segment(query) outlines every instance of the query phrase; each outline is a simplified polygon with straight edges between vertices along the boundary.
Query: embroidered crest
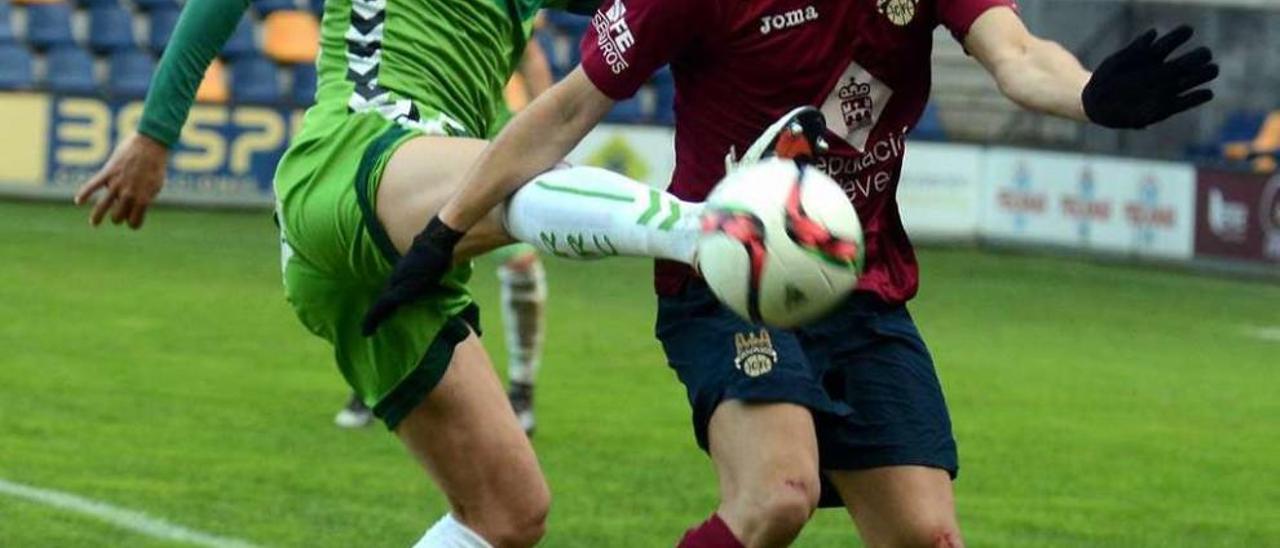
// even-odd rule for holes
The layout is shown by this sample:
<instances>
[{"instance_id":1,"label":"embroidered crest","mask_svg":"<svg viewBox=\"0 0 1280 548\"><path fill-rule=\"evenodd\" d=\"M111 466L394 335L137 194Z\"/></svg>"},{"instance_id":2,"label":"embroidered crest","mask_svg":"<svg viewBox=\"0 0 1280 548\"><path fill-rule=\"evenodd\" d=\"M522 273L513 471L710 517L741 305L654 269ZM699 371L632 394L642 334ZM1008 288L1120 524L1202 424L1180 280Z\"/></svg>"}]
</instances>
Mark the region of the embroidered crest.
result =
<instances>
[{"instance_id":1,"label":"embroidered crest","mask_svg":"<svg viewBox=\"0 0 1280 548\"><path fill-rule=\"evenodd\" d=\"M750 377L757 377L769 373L772 369L777 360L777 353L772 344L770 336L766 329L762 329L757 333L735 333L735 344L737 351L737 355L734 361L736 367Z\"/></svg>"},{"instance_id":2,"label":"embroidered crest","mask_svg":"<svg viewBox=\"0 0 1280 548\"><path fill-rule=\"evenodd\" d=\"M906 26L913 20L916 13L916 8L919 0L877 0L877 8L880 13L885 16L893 23L898 26Z\"/></svg>"}]
</instances>

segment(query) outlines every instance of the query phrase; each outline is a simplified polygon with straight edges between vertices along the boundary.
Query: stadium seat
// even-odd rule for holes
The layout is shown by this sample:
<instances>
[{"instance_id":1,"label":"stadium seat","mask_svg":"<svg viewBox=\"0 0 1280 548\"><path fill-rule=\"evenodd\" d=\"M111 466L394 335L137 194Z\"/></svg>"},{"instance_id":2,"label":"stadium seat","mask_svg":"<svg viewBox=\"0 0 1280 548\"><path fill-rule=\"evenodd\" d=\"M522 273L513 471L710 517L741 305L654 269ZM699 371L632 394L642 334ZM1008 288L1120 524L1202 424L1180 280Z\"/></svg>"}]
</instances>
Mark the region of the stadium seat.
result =
<instances>
[{"instance_id":1,"label":"stadium seat","mask_svg":"<svg viewBox=\"0 0 1280 548\"><path fill-rule=\"evenodd\" d=\"M61 2L49 3L29 4L26 9L27 23L27 43L36 50L43 52L58 46L72 45L73 37L71 29L71 5Z\"/></svg>"},{"instance_id":2,"label":"stadium seat","mask_svg":"<svg viewBox=\"0 0 1280 548\"><path fill-rule=\"evenodd\" d=\"M53 49L47 56L47 88L56 93L79 95L93 95L98 93L98 85L94 76L93 59L88 52L72 45Z\"/></svg>"},{"instance_id":3,"label":"stadium seat","mask_svg":"<svg viewBox=\"0 0 1280 548\"><path fill-rule=\"evenodd\" d=\"M154 69L155 63L153 57L148 53L141 50L134 49L117 51L111 55L109 62L109 73L107 85L108 93L113 97L118 98L139 99L145 97Z\"/></svg>"},{"instance_id":4,"label":"stadium seat","mask_svg":"<svg viewBox=\"0 0 1280 548\"><path fill-rule=\"evenodd\" d=\"M84 9L91 9L105 7L116 7L119 5L117 0L75 0L77 6Z\"/></svg>"},{"instance_id":5,"label":"stadium seat","mask_svg":"<svg viewBox=\"0 0 1280 548\"><path fill-rule=\"evenodd\" d=\"M588 17L555 10L546 10L547 22L564 33L570 36L575 45L585 31L590 22L590 18Z\"/></svg>"},{"instance_id":6,"label":"stadium seat","mask_svg":"<svg viewBox=\"0 0 1280 548\"><path fill-rule=\"evenodd\" d=\"M253 28L253 24L250 18L247 16L242 19L224 46L221 52L221 56L232 61L241 57L252 55L256 54L257 49L255 43Z\"/></svg>"},{"instance_id":7,"label":"stadium seat","mask_svg":"<svg viewBox=\"0 0 1280 548\"><path fill-rule=\"evenodd\" d=\"M935 104L930 101L926 106L921 118L911 132L911 137L924 140L941 141L946 141L946 132L941 117Z\"/></svg>"},{"instance_id":8,"label":"stadium seat","mask_svg":"<svg viewBox=\"0 0 1280 548\"><path fill-rule=\"evenodd\" d=\"M231 95L232 101L239 103L264 104L274 104L280 102L282 97L278 80L277 66L269 60L258 56L246 56L234 62L232 66L232 78Z\"/></svg>"},{"instance_id":9,"label":"stadium seat","mask_svg":"<svg viewBox=\"0 0 1280 548\"><path fill-rule=\"evenodd\" d=\"M207 69L196 92L196 101L204 103L226 103L229 95L224 67L220 60L215 59Z\"/></svg>"},{"instance_id":10,"label":"stadium seat","mask_svg":"<svg viewBox=\"0 0 1280 548\"><path fill-rule=\"evenodd\" d=\"M293 0L252 0L252 7L263 17L278 11L289 10L296 10L297 6Z\"/></svg>"},{"instance_id":11,"label":"stadium seat","mask_svg":"<svg viewBox=\"0 0 1280 548\"><path fill-rule=\"evenodd\" d=\"M575 60L579 55L576 47L570 47L566 38L558 32L548 28L544 28L535 32L534 37L543 51L546 58L554 80L558 81L564 78L577 64Z\"/></svg>"},{"instance_id":12,"label":"stadium seat","mask_svg":"<svg viewBox=\"0 0 1280 548\"><path fill-rule=\"evenodd\" d=\"M314 15L309 12L292 10L294 11L277 11L267 16L263 22L264 51L268 57L281 64L312 63L318 52L320 35L319 24Z\"/></svg>"},{"instance_id":13,"label":"stadium seat","mask_svg":"<svg viewBox=\"0 0 1280 548\"><path fill-rule=\"evenodd\" d=\"M31 54L25 47L15 44L0 44L0 58L5 60L0 66L0 89L9 90L19 90L34 87L33 59Z\"/></svg>"},{"instance_id":14,"label":"stadium seat","mask_svg":"<svg viewBox=\"0 0 1280 548\"><path fill-rule=\"evenodd\" d=\"M1248 159L1251 143L1261 130L1267 113L1255 111L1236 111L1227 116L1219 133L1218 142L1223 155L1227 160L1243 161Z\"/></svg>"},{"instance_id":15,"label":"stadium seat","mask_svg":"<svg viewBox=\"0 0 1280 548\"><path fill-rule=\"evenodd\" d=\"M158 54L164 50L168 43L176 24L181 8L175 7L154 8L149 14L149 27L147 45L150 50Z\"/></svg>"},{"instance_id":16,"label":"stadium seat","mask_svg":"<svg viewBox=\"0 0 1280 548\"><path fill-rule=\"evenodd\" d=\"M308 8L311 12L317 16L317 18L321 18L323 14L324 10L324 0L307 0Z\"/></svg>"},{"instance_id":17,"label":"stadium seat","mask_svg":"<svg viewBox=\"0 0 1280 548\"><path fill-rule=\"evenodd\" d=\"M663 67L651 78L650 83L653 87L655 96L654 121L664 125L674 125L675 121L674 103L675 95L674 79L668 67Z\"/></svg>"},{"instance_id":18,"label":"stadium seat","mask_svg":"<svg viewBox=\"0 0 1280 548\"><path fill-rule=\"evenodd\" d=\"M292 66L292 85L290 93L290 98L292 105L300 107L307 107L313 104L317 85L317 72L314 64L306 63Z\"/></svg>"},{"instance_id":19,"label":"stadium seat","mask_svg":"<svg viewBox=\"0 0 1280 548\"><path fill-rule=\"evenodd\" d=\"M91 51L100 54L108 54L119 50L130 49L136 47L132 25L132 17L127 11L117 6L102 6L89 10L89 29L88 46Z\"/></svg>"},{"instance_id":20,"label":"stadium seat","mask_svg":"<svg viewBox=\"0 0 1280 548\"><path fill-rule=\"evenodd\" d=\"M16 41L16 36L11 15L11 8L7 0L0 0L0 45L6 44L10 44Z\"/></svg>"},{"instance_id":21,"label":"stadium seat","mask_svg":"<svg viewBox=\"0 0 1280 548\"><path fill-rule=\"evenodd\" d=\"M140 11L151 13L157 10L170 9L179 9L179 4L174 0L133 0L133 3L137 6Z\"/></svg>"}]
</instances>

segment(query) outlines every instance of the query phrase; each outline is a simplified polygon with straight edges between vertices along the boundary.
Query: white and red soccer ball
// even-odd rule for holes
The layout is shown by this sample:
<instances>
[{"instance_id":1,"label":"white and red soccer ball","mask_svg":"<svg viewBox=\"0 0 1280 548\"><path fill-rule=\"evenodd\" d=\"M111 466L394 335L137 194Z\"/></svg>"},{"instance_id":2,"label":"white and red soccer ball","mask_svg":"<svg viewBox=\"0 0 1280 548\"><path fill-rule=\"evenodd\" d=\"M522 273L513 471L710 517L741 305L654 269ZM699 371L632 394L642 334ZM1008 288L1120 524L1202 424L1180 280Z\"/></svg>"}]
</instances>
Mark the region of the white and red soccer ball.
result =
<instances>
[{"instance_id":1,"label":"white and red soccer ball","mask_svg":"<svg viewBox=\"0 0 1280 548\"><path fill-rule=\"evenodd\" d=\"M702 218L703 233L698 245L698 268L715 295L733 311L754 322L784 328L795 327L817 320L845 299L857 282L863 263L863 236L859 217L842 189L822 171L787 160L768 160L728 175L708 196Z\"/></svg>"}]
</instances>

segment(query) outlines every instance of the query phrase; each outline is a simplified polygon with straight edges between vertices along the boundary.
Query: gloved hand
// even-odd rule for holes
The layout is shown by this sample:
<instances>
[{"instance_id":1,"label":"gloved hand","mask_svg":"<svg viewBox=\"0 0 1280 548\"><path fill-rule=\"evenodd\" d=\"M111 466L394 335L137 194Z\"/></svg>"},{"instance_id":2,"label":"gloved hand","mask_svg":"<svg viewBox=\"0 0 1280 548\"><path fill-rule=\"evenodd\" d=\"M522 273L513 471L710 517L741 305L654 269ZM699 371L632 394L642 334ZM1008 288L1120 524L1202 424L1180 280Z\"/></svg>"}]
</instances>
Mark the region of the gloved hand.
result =
<instances>
[{"instance_id":1,"label":"gloved hand","mask_svg":"<svg viewBox=\"0 0 1280 548\"><path fill-rule=\"evenodd\" d=\"M1194 30L1184 25L1162 36L1153 29L1143 34L1126 47L1108 57L1097 69L1084 89L1082 97L1085 113L1090 120L1102 126L1118 129L1140 129L1213 100L1214 94L1210 89L1196 89L1215 79L1220 72L1208 47L1201 47L1168 61L1170 54L1191 39Z\"/></svg>"},{"instance_id":2,"label":"gloved hand","mask_svg":"<svg viewBox=\"0 0 1280 548\"><path fill-rule=\"evenodd\" d=\"M436 216L432 218L425 229L415 237L408 250L398 262L378 298L365 314L362 329L364 336L371 336L385 320L391 316L402 306L418 300L436 288L445 274L452 268L454 249L465 234L448 226Z\"/></svg>"}]
</instances>

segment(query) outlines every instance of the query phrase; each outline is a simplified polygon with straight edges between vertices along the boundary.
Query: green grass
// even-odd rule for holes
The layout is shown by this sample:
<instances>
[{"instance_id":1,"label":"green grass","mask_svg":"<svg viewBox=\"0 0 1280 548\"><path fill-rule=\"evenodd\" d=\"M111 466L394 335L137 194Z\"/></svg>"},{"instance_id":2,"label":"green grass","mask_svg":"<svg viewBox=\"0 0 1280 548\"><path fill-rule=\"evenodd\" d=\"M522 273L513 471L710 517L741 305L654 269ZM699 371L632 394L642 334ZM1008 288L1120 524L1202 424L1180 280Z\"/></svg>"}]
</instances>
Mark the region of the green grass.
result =
<instances>
[{"instance_id":1,"label":"green grass","mask_svg":"<svg viewBox=\"0 0 1280 548\"><path fill-rule=\"evenodd\" d=\"M442 512L442 499L391 436L380 430L338 431L329 420L346 393L323 343L305 334L282 299L275 232L266 215L156 211L142 232L87 228L83 212L60 206L0 203L0 478L70 492L145 512L188 527L274 546L408 546ZM1248 329L1280 325L1280 287L1137 268L959 250L925 250L922 293L913 310L933 351L950 401L963 460L957 488L961 522L971 546L1280 546L1280 490L1275 470L1280 437L1280 343L1252 337ZM670 546L686 526L704 518L716 502L712 470L691 439L683 390L665 364L652 333L653 300L645 261L619 260L590 264L550 263L550 329L541 381L537 449L555 496L546 547ZM154 541L78 515L0 496L0 546L158 546ZM799 546L849 546L854 530L841 511L823 511L805 531ZM496 333L495 282L490 263L480 265L475 286ZM501 364L500 336L487 341Z\"/></svg>"}]
</instances>

